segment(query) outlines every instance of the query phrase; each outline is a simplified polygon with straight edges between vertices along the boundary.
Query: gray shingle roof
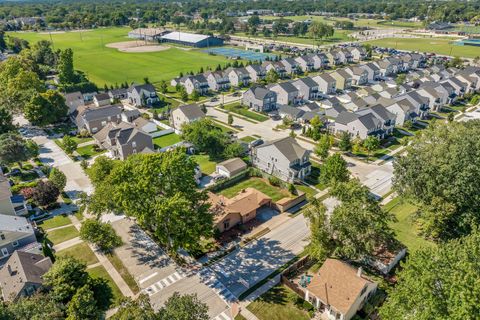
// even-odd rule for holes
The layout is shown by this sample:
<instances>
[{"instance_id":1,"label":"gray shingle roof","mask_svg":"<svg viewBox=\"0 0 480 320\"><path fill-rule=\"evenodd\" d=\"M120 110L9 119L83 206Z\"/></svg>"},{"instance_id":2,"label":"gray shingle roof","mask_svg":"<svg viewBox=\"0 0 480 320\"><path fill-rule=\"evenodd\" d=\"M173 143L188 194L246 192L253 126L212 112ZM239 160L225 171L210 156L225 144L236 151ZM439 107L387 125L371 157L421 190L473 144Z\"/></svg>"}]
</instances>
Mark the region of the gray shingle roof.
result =
<instances>
[{"instance_id":1,"label":"gray shingle roof","mask_svg":"<svg viewBox=\"0 0 480 320\"><path fill-rule=\"evenodd\" d=\"M357 120L358 119L358 115L354 113L346 111L343 111L339 113L335 120L335 122L340 124L347 125L352 122Z\"/></svg>"},{"instance_id":2,"label":"gray shingle roof","mask_svg":"<svg viewBox=\"0 0 480 320\"><path fill-rule=\"evenodd\" d=\"M115 105L111 106L108 106L96 108L87 108L83 114L83 118L87 121L90 121L98 119L105 118L109 116L113 117L121 114L123 109L119 106Z\"/></svg>"},{"instance_id":3,"label":"gray shingle roof","mask_svg":"<svg viewBox=\"0 0 480 320\"><path fill-rule=\"evenodd\" d=\"M267 94L272 93L272 91L268 90L266 87L262 86L254 86L249 89L250 90L251 90L256 98L260 100L263 100Z\"/></svg>"},{"instance_id":4,"label":"gray shingle roof","mask_svg":"<svg viewBox=\"0 0 480 320\"><path fill-rule=\"evenodd\" d=\"M183 105L178 107L178 110L182 112L184 114L186 118L191 120L206 116L205 115L205 114L197 104L192 104L188 105Z\"/></svg>"},{"instance_id":5,"label":"gray shingle roof","mask_svg":"<svg viewBox=\"0 0 480 320\"><path fill-rule=\"evenodd\" d=\"M287 137L269 142L255 148L258 149L271 145L274 145L289 161L293 161L302 158L308 151L299 145L295 139L291 137Z\"/></svg>"}]
</instances>

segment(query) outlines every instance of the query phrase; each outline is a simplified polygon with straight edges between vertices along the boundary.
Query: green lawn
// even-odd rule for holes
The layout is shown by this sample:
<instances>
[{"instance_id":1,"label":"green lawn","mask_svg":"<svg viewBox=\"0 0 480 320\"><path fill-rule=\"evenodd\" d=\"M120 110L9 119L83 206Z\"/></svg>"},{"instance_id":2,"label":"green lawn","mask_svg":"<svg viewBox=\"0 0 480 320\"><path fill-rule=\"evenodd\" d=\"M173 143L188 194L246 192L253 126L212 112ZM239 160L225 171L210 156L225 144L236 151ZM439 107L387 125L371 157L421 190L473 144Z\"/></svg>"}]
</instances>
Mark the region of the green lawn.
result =
<instances>
[{"instance_id":1,"label":"green lawn","mask_svg":"<svg viewBox=\"0 0 480 320\"><path fill-rule=\"evenodd\" d=\"M227 198L231 198L238 194L242 190L250 187L262 192L268 196L272 198L273 201L277 201L283 198L292 196L288 191L271 185L265 180L260 178L254 177L250 178L242 181L232 186L220 191L219 193L227 197Z\"/></svg>"},{"instance_id":2,"label":"green lawn","mask_svg":"<svg viewBox=\"0 0 480 320\"><path fill-rule=\"evenodd\" d=\"M95 140L91 137L80 137L74 136L72 137L71 137L73 141L77 142L77 144L85 143L86 142L92 141Z\"/></svg>"},{"instance_id":3,"label":"green lawn","mask_svg":"<svg viewBox=\"0 0 480 320\"><path fill-rule=\"evenodd\" d=\"M208 175L212 173L216 170L216 162L210 160L208 155L192 155L193 159L197 162L200 167L201 171L205 174Z\"/></svg>"},{"instance_id":4,"label":"green lawn","mask_svg":"<svg viewBox=\"0 0 480 320\"><path fill-rule=\"evenodd\" d=\"M106 152L106 150L102 150L96 151L94 149L94 145L86 145L88 146L81 147L76 149L76 151L79 155L85 159L88 159L97 155L99 155Z\"/></svg>"},{"instance_id":5,"label":"green lawn","mask_svg":"<svg viewBox=\"0 0 480 320\"><path fill-rule=\"evenodd\" d=\"M305 181L310 184L315 186L317 189L322 190L326 188L327 186L323 183L320 180L320 175L321 165L315 162L312 162L311 172L309 176L306 177Z\"/></svg>"},{"instance_id":6,"label":"green lawn","mask_svg":"<svg viewBox=\"0 0 480 320\"><path fill-rule=\"evenodd\" d=\"M458 56L470 58L474 58L480 54L479 48L474 46L457 46L452 43L453 40L446 39L426 38L386 38L383 39L368 41L370 44L383 47L388 47L403 50L407 50L423 52L430 52L445 55Z\"/></svg>"},{"instance_id":7,"label":"green lawn","mask_svg":"<svg viewBox=\"0 0 480 320\"><path fill-rule=\"evenodd\" d=\"M224 109L229 111L233 113L241 115L256 121L261 122L268 120L269 118L268 116L255 112L249 110L247 107L240 105L240 103L233 103L235 104L226 105L225 104Z\"/></svg>"},{"instance_id":8,"label":"green lawn","mask_svg":"<svg viewBox=\"0 0 480 320\"><path fill-rule=\"evenodd\" d=\"M94 278L103 278L108 281L109 284L112 290L113 295L114 299L113 297L112 305L117 305L122 298L124 297L120 290L108 273L103 266L99 266L87 270L87 271L93 279Z\"/></svg>"},{"instance_id":9,"label":"green lawn","mask_svg":"<svg viewBox=\"0 0 480 320\"><path fill-rule=\"evenodd\" d=\"M301 191L302 191L308 195L306 196L310 196L310 197L314 196L317 192L313 189L307 186L298 184L299 185L295 185L295 188Z\"/></svg>"},{"instance_id":10,"label":"green lawn","mask_svg":"<svg viewBox=\"0 0 480 320\"><path fill-rule=\"evenodd\" d=\"M240 139L240 140L246 143L249 143L258 139L258 138L250 136L247 136Z\"/></svg>"},{"instance_id":11,"label":"green lawn","mask_svg":"<svg viewBox=\"0 0 480 320\"><path fill-rule=\"evenodd\" d=\"M47 230L53 228L67 225L72 224L72 223L69 217L65 215L59 215L47 220L42 221L40 225L44 230Z\"/></svg>"},{"instance_id":12,"label":"green lawn","mask_svg":"<svg viewBox=\"0 0 480 320\"><path fill-rule=\"evenodd\" d=\"M300 298L297 294L290 289L282 285L277 285L262 295L246 307L261 320L269 320L273 319L278 320L307 320L312 318L308 314L307 310L303 309L303 304L304 300ZM313 305L309 307L313 310Z\"/></svg>"},{"instance_id":13,"label":"green lawn","mask_svg":"<svg viewBox=\"0 0 480 320\"><path fill-rule=\"evenodd\" d=\"M70 256L85 263L88 266L96 263L99 262L97 258L94 253L86 242L83 242L63 250L56 252L56 256L59 257Z\"/></svg>"},{"instance_id":14,"label":"green lawn","mask_svg":"<svg viewBox=\"0 0 480 320\"><path fill-rule=\"evenodd\" d=\"M160 148L158 149L165 147L170 146L177 143L181 141L181 140L180 136L174 133L171 133L166 135L154 138L153 141L154 144L156 148Z\"/></svg>"},{"instance_id":15,"label":"green lawn","mask_svg":"<svg viewBox=\"0 0 480 320\"><path fill-rule=\"evenodd\" d=\"M108 259L119 273L124 280L133 292L134 294L138 293L140 289L139 288L134 278L133 277L126 268L123 263L118 256L114 253L106 255Z\"/></svg>"},{"instance_id":16,"label":"green lawn","mask_svg":"<svg viewBox=\"0 0 480 320\"><path fill-rule=\"evenodd\" d=\"M77 229L73 226L69 226L67 227L55 230L52 231L47 233L47 238L55 245L61 243L79 236L79 233Z\"/></svg>"},{"instance_id":17,"label":"green lawn","mask_svg":"<svg viewBox=\"0 0 480 320\"><path fill-rule=\"evenodd\" d=\"M391 224L391 226L395 232L397 239L409 249L409 251L413 251L425 246L429 246L433 245L433 242L427 240L417 234L417 230L413 220L413 215L416 211L417 207L397 197L388 203L382 208L386 211L391 212L396 216L398 221Z\"/></svg>"},{"instance_id":18,"label":"green lawn","mask_svg":"<svg viewBox=\"0 0 480 320\"><path fill-rule=\"evenodd\" d=\"M148 77L150 81L155 82L162 80L169 80L178 76L180 72L186 73L191 71L197 72L202 66L205 70L207 66L215 68L219 63L224 64L228 61L225 57L209 55L197 49L187 48L171 48L163 51L142 53L129 53L121 52L116 49L104 46L109 43L133 41L126 36L131 29L127 27L111 28L100 28L85 32L51 33L54 49L61 49L72 48L74 52L74 60L76 68L86 73L91 80L101 86L106 83L111 84L136 81L143 82L143 77ZM26 33L12 33L7 34L28 40L31 44L40 40L50 40L50 35L46 33L24 32Z\"/></svg>"}]
</instances>

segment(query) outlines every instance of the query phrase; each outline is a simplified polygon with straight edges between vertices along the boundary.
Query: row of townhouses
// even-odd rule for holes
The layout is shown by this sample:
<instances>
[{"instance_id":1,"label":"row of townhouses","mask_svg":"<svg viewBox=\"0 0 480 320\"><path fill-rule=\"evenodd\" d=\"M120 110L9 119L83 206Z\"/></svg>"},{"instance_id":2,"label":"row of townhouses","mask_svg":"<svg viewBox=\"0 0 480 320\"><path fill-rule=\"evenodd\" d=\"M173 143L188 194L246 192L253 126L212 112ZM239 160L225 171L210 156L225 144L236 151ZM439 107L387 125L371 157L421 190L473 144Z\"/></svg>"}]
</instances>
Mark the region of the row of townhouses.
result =
<instances>
[{"instance_id":1,"label":"row of townhouses","mask_svg":"<svg viewBox=\"0 0 480 320\"><path fill-rule=\"evenodd\" d=\"M270 70L274 70L278 74L280 78L285 78L290 75L305 72L324 69L331 66L362 61L366 58L366 50L362 47L350 47L333 49L325 53L314 53L293 58L286 58L279 61L266 61L262 64L253 64L245 67L235 68L230 67L222 71L208 71L202 74L192 75L176 78L171 81L172 86L180 85L185 87L187 93L191 94L195 91L202 95L210 91L223 91L228 90L231 86L236 87L246 86L252 83L257 83L265 78L267 74Z\"/></svg>"}]
</instances>

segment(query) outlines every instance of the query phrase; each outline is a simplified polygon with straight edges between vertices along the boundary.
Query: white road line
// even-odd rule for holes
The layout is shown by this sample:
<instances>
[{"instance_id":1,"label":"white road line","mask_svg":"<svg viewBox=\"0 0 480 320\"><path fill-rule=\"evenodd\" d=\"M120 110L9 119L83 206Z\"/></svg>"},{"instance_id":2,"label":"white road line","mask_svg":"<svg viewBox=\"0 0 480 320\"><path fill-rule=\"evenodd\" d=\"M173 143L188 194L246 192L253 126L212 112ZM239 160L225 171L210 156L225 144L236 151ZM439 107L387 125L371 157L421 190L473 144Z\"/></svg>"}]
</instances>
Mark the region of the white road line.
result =
<instances>
[{"instance_id":1,"label":"white road line","mask_svg":"<svg viewBox=\"0 0 480 320\"><path fill-rule=\"evenodd\" d=\"M162 279L151 285L143 290L142 291L146 293L150 296L157 293L165 288L182 279L186 276L185 275L178 272L176 272L172 274L163 279Z\"/></svg>"},{"instance_id":2,"label":"white road line","mask_svg":"<svg viewBox=\"0 0 480 320\"><path fill-rule=\"evenodd\" d=\"M231 320L231 318L227 313L227 311L225 311L221 313L214 318L214 320Z\"/></svg>"},{"instance_id":3,"label":"white road line","mask_svg":"<svg viewBox=\"0 0 480 320\"><path fill-rule=\"evenodd\" d=\"M146 277L139 281L139 284L141 284L147 281L152 278L158 274L158 272L156 272Z\"/></svg>"}]
</instances>

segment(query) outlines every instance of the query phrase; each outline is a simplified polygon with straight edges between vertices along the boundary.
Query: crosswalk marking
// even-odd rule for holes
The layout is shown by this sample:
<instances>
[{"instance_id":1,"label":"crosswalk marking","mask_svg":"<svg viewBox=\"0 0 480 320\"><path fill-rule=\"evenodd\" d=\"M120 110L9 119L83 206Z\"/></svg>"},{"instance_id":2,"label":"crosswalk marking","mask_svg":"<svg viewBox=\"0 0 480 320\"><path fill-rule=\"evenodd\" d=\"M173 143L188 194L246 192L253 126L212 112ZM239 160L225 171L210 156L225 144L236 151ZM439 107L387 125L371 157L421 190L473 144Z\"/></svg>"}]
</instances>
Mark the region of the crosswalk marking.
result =
<instances>
[{"instance_id":1,"label":"crosswalk marking","mask_svg":"<svg viewBox=\"0 0 480 320\"><path fill-rule=\"evenodd\" d=\"M158 274L158 272L154 272L154 273L146 277L139 281L139 284L141 284L147 281L152 278Z\"/></svg>"},{"instance_id":2,"label":"crosswalk marking","mask_svg":"<svg viewBox=\"0 0 480 320\"><path fill-rule=\"evenodd\" d=\"M227 311L225 311L215 317L213 320L231 320L231 318L227 313Z\"/></svg>"},{"instance_id":3,"label":"crosswalk marking","mask_svg":"<svg viewBox=\"0 0 480 320\"><path fill-rule=\"evenodd\" d=\"M214 272L210 268L205 268L199 271L199 276L203 279L204 283L208 286L229 306L238 299L224 286L222 282L217 279Z\"/></svg>"},{"instance_id":4,"label":"crosswalk marking","mask_svg":"<svg viewBox=\"0 0 480 320\"><path fill-rule=\"evenodd\" d=\"M187 275L184 274L176 271L176 272L170 275L165 278L160 280L153 284L143 290L145 292L150 296L151 296L157 293L165 288L182 279Z\"/></svg>"}]
</instances>

